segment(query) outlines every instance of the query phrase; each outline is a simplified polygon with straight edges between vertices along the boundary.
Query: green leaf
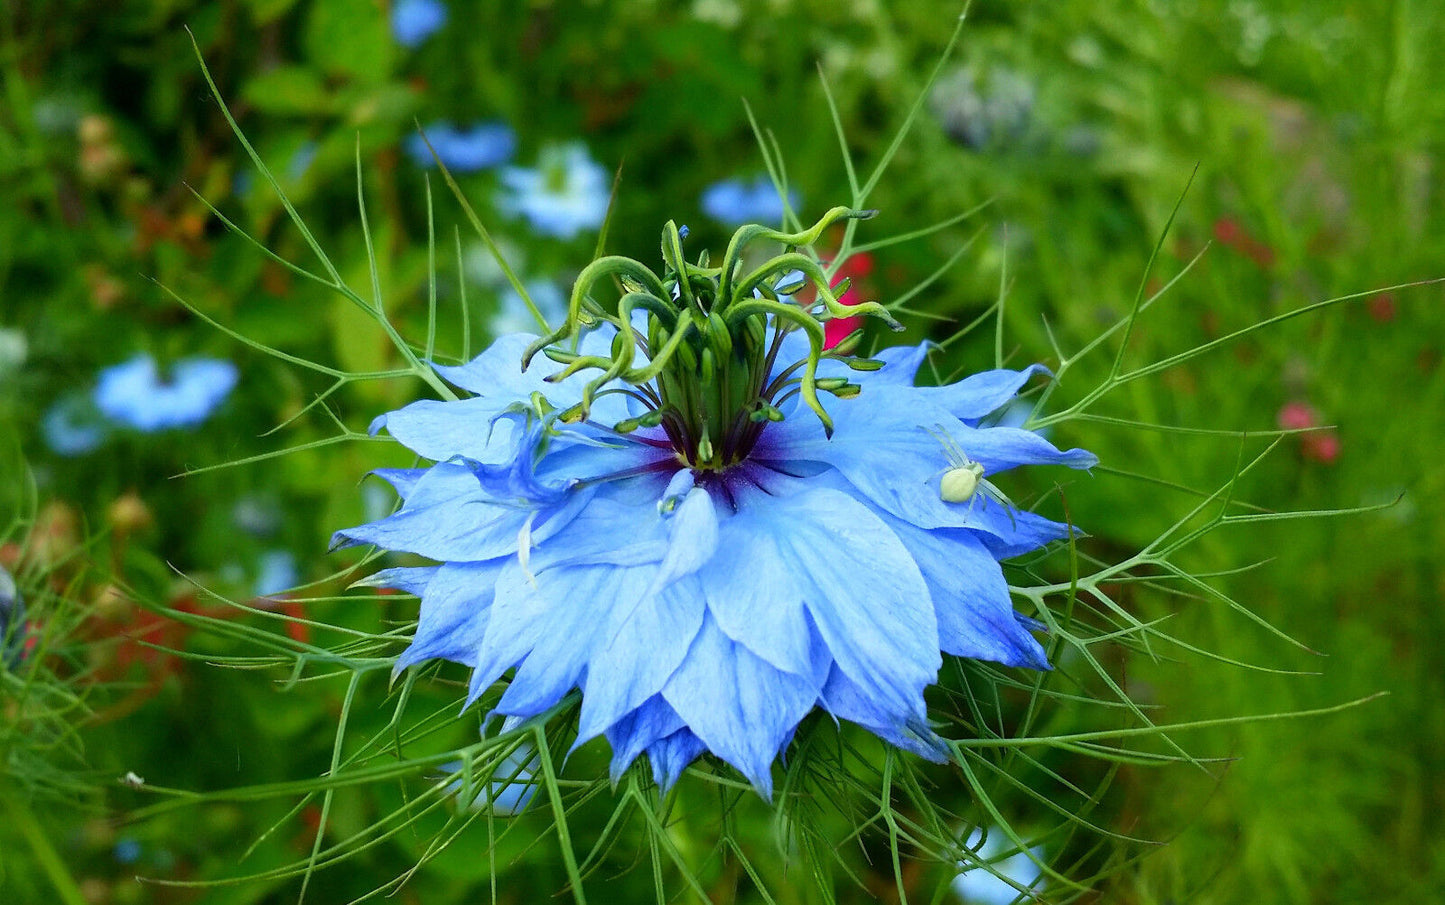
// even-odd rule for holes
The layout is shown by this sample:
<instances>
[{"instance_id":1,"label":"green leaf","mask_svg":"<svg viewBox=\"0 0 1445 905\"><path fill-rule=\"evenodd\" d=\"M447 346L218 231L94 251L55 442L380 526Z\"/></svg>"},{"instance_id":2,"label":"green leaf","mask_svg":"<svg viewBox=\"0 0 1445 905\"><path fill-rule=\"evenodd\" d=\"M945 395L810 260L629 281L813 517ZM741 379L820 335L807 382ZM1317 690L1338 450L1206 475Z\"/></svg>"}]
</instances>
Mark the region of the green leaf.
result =
<instances>
[{"instance_id":1,"label":"green leaf","mask_svg":"<svg viewBox=\"0 0 1445 905\"><path fill-rule=\"evenodd\" d=\"M244 99L260 112L281 115L328 113L332 106L332 96L318 73L300 66L282 66L255 76L247 83L243 91Z\"/></svg>"},{"instance_id":2,"label":"green leaf","mask_svg":"<svg viewBox=\"0 0 1445 905\"><path fill-rule=\"evenodd\" d=\"M308 57L327 74L348 76L362 82L377 83L385 81L391 73L394 47L385 18L372 0L329 0L313 6L307 21L305 43Z\"/></svg>"}]
</instances>

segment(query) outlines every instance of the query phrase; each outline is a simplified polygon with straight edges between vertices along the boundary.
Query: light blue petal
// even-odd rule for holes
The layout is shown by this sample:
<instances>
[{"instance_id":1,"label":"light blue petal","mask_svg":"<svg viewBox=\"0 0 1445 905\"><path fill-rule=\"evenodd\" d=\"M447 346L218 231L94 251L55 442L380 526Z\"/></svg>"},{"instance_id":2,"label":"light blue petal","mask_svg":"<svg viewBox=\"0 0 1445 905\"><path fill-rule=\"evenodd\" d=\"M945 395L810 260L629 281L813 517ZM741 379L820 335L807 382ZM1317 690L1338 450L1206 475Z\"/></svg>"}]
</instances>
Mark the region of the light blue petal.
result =
<instances>
[{"instance_id":1,"label":"light blue petal","mask_svg":"<svg viewBox=\"0 0 1445 905\"><path fill-rule=\"evenodd\" d=\"M743 502L733 520L773 545L779 554L773 570L746 569L757 584L784 601L801 596L832 658L857 683L900 719L923 711L922 690L935 680L940 661L936 621L926 585L911 556L895 534L862 503L843 492L824 487L775 496L759 493Z\"/></svg>"},{"instance_id":2,"label":"light blue petal","mask_svg":"<svg viewBox=\"0 0 1445 905\"><path fill-rule=\"evenodd\" d=\"M688 729L682 729L661 739L648 748L649 759L652 765L655 782L665 792L673 786L685 768L706 750L706 745Z\"/></svg>"},{"instance_id":3,"label":"light blue petal","mask_svg":"<svg viewBox=\"0 0 1445 905\"><path fill-rule=\"evenodd\" d=\"M502 569L502 560L486 563L447 563L429 571L433 573L423 588L419 622L411 644L398 659L395 672L425 660L439 658L475 667L488 621L497 579ZM388 570L388 572L420 572L422 569Z\"/></svg>"},{"instance_id":4,"label":"light blue petal","mask_svg":"<svg viewBox=\"0 0 1445 905\"><path fill-rule=\"evenodd\" d=\"M1061 451L1045 438L1032 431L1011 427L976 428L962 425L959 430L949 430L950 435L969 458L984 465L987 473L991 474L1023 465L1040 464L1057 464L1079 469L1089 469L1098 463L1097 455L1079 448Z\"/></svg>"},{"instance_id":5,"label":"light blue petal","mask_svg":"<svg viewBox=\"0 0 1445 905\"><path fill-rule=\"evenodd\" d=\"M410 468L408 469L374 469L370 474L380 478L392 486L401 497L405 498L410 496L419 480L425 475L429 468Z\"/></svg>"},{"instance_id":6,"label":"light blue petal","mask_svg":"<svg viewBox=\"0 0 1445 905\"><path fill-rule=\"evenodd\" d=\"M521 663L496 708L496 712L512 716L531 717L551 707L580 683L597 639L595 630L600 608L639 593L647 577L625 570L604 566L557 569L538 575L530 590L533 595L545 601L534 605L547 611L525 658Z\"/></svg>"},{"instance_id":7,"label":"light blue petal","mask_svg":"<svg viewBox=\"0 0 1445 905\"><path fill-rule=\"evenodd\" d=\"M540 355L535 358L531 367L523 371L521 365L523 354L539 337L529 332L500 336L486 350L466 364L455 366L434 365L434 370L450 383L480 396L502 399L508 403L527 400L533 392L546 393L553 385L545 382L544 378L558 371L563 367Z\"/></svg>"},{"instance_id":8,"label":"light blue petal","mask_svg":"<svg viewBox=\"0 0 1445 905\"><path fill-rule=\"evenodd\" d=\"M704 606L701 588L695 579L677 582L658 594L645 589L653 583L656 567L648 566L612 571L626 573L626 582L619 581L617 591L608 597L593 597L587 609L592 620L588 626L593 638L575 747L600 734L661 690L689 654L689 648L704 622Z\"/></svg>"},{"instance_id":9,"label":"light blue petal","mask_svg":"<svg viewBox=\"0 0 1445 905\"><path fill-rule=\"evenodd\" d=\"M426 458L441 461L461 457L489 464L501 464L514 458L522 433L512 421L498 418L513 400L488 396L449 401L422 400L380 417L372 423L372 434L384 426L393 437L413 451Z\"/></svg>"},{"instance_id":10,"label":"light blue petal","mask_svg":"<svg viewBox=\"0 0 1445 905\"><path fill-rule=\"evenodd\" d=\"M1021 464L1063 464L1086 469L1098 461L1091 453L1077 449L1062 453L1036 433L1012 428L974 428L921 397L917 388L871 385L857 398L834 406L835 432L830 441L815 421L802 411L765 431L753 456L765 461L803 460L831 464L871 503L899 518L925 528L970 526L982 499L956 503L942 501L939 481L954 464L941 432L969 458L984 465L989 474Z\"/></svg>"},{"instance_id":11,"label":"light blue petal","mask_svg":"<svg viewBox=\"0 0 1445 905\"><path fill-rule=\"evenodd\" d=\"M919 388L925 397L957 417L966 421L976 421L999 409L1012 400L1034 374L1051 374L1046 367L1036 364L1019 371L1000 369L974 373L957 382L936 388Z\"/></svg>"},{"instance_id":12,"label":"light blue petal","mask_svg":"<svg viewBox=\"0 0 1445 905\"><path fill-rule=\"evenodd\" d=\"M383 569L367 577L352 583L351 587L369 587L394 589L419 597L423 595L427 586L440 567L434 566L425 567L400 567Z\"/></svg>"},{"instance_id":13,"label":"light blue petal","mask_svg":"<svg viewBox=\"0 0 1445 905\"><path fill-rule=\"evenodd\" d=\"M719 532L717 515L710 494L701 488L691 489L666 521L669 537L667 552L655 576L649 593L655 594L678 579L694 573L710 559L718 547ZM727 558L731 563L748 562L730 553Z\"/></svg>"},{"instance_id":14,"label":"light blue petal","mask_svg":"<svg viewBox=\"0 0 1445 905\"><path fill-rule=\"evenodd\" d=\"M964 529L924 530L897 520L890 525L909 550L927 582L938 620L940 649L949 654L1045 670L1051 668L1041 646L1017 620L1001 568L980 540Z\"/></svg>"},{"instance_id":15,"label":"light blue petal","mask_svg":"<svg viewBox=\"0 0 1445 905\"><path fill-rule=\"evenodd\" d=\"M410 552L441 561L482 561L517 552L522 527L530 522L533 538L538 542L566 525L585 505L592 489L584 487L567 494L563 502L542 508L519 507L515 501L498 502L483 490L473 470L459 463L439 463L417 482L401 511L378 521L335 533L331 549L368 543L390 550Z\"/></svg>"},{"instance_id":16,"label":"light blue petal","mask_svg":"<svg viewBox=\"0 0 1445 905\"><path fill-rule=\"evenodd\" d=\"M821 361L818 372L818 376L843 376L865 388L877 386L895 386L912 387L918 372L928 353L935 345L929 341L915 346L904 345L887 347L868 357L884 362L884 367L874 371L857 371L836 360ZM806 355L806 347L801 353Z\"/></svg>"},{"instance_id":17,"label":"light blue petal","mask_svg":"<svg viewBox=\"0 0 1445 905\"><path fill-rule=\"evenodd\" d=\"M916 715L903 719L883 706L875 697L850 680L842 670L835 665L820 695L820 704L834 716L863 726L884 740L933 762L947 762L949 753L943 742L924 722L922 716Z\"/></svg>"},{"instance_id":18,"label":"light blue petal","mask_svg":"<svg viewBox=\"0 0 1445 905\"><path fill-rule=\"evenodd\" d=\"M648 748L663 738L676 732L684 727L684 722L660 695L654 695L641 705L608 728L605 734L613 752L610 768L610 781L615 785L632 762Z\"/></svg>"},{"instance_id":19,"label":"light blue petal","mask_svg":"<svg viewBox=\"0 0 1445 905\"><path fill-rule=\"evenodd\" d=\"M695 735L705 743L708 749L744 774L763 798L772 799L771 767L784 741L817 700L818 686L798 676L779 671L724 635L711 618L706 618L683 663L668 681L662 695Z\"/></svg>"},{"instance_id":20,"label":"light blue petal","mask_svg":"<svg viewBox=\"0 0 1445 905\"><path fill-rule=\"evenodd\" d=\"M744 512L722 523L720 545L728 553L709 562L699 574L710 614L724 633L776 668L804 677L813 674L814 653L809 647L814 638L809 627L803 585L797 582L771 582L761 577L785 574L788 568L769 531L758 530L757 522L765 514Z\"/></svg>"},{"instance_id":21,"label":"light blue petal","mask_svg":"<svg viewBox=\"0 0 1445 905\"><path fill-rule=\"evenodd\" d=\"M970 516L967 527L985 546L995 559L1004 560L1030 553L1052 542L1069 537L1069 526L1027 511L1004 508L989 501L976 507ZM1074 527L1075 537L1087 536Z\"/></svg>"}]
</instances>

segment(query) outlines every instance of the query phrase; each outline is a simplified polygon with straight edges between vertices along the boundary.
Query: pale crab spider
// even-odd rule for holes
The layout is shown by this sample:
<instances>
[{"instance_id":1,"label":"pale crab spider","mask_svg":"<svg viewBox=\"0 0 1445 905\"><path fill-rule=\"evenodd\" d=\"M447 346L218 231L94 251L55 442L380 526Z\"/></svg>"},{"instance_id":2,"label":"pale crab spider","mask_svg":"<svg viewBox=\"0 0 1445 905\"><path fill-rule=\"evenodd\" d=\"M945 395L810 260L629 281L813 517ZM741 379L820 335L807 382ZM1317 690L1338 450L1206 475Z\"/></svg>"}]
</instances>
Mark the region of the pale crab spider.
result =
<instances>
[{"instance_id":1,"label":"pale crab spider","mask_svg":"<svg viewBox=\"0 0 1445 905\"><path fill-rule=\"evenodd\" d=\"M984 477L985 469L981 463L971 460L954 439L945 432L941 426L936 426L930 432L942 445L951 466L942 473L939 483L939 496L946 503L968 503L970 514L981 496L994 501L1003 507L1014 525L1014 506L1005 494L995 485Z\"/></svg>"}]
</instances>

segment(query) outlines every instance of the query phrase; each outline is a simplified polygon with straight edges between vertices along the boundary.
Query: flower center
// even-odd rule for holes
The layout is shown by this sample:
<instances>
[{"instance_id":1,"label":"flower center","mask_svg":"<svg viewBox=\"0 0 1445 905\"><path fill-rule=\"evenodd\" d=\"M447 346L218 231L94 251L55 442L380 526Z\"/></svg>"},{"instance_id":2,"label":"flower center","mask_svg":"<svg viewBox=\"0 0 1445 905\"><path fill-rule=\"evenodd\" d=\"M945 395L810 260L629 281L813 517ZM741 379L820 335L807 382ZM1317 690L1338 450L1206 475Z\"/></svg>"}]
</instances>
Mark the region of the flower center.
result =
<instances>
[{"instance_id":1,"label":"flower center","mask_svg":"<svg viewBox=\"0 0 1445 905\"><path fill-rule=\"evenodd\" d=\"M819 399L819 391L845 398L856 396L860 387L843 377L817 377L818 363L828 357L857 370L876 370L883 363L851 355L862 335L858 330L831 349L825 349L824 323L837 317L877 316L897 331L903 327L877 302L842 306L817 261L796 249L815 243L827 227L841 220L870 218L874 212L835 207L806 232L784 233L759 225L744 225L734 233L720 267L710 267L706 251L692 264L683 257L686 229L667 222L661 239L664 268L660 275L634 259L618 256L601 257L582 271L574 287L566 321L554 332L537 340L523 355L524 369L538 351L567 366L548 380L560 381L589 368L600 372L584 388L582 401L561 413L564 423L588 420L597 397L621 393L640 405L641 413L608 426L619 435L650 427L664 433L681 463L698 472L721 472L745 460L767 424L784 420L784 405L798 395L831 435L832 421ZM608 356L575 352L583 331L609 322L616 331ZM785 250L749 272L743 268L743 254L753 242L780 242ZM806 309L788 298L807 282L814 283L819 301ZM780 360L796 334L806 337L808 354L791 362ZM616 283L622 289L615 304L605 304L591 294L594 287Z\"/></svg>"}]
</instances>

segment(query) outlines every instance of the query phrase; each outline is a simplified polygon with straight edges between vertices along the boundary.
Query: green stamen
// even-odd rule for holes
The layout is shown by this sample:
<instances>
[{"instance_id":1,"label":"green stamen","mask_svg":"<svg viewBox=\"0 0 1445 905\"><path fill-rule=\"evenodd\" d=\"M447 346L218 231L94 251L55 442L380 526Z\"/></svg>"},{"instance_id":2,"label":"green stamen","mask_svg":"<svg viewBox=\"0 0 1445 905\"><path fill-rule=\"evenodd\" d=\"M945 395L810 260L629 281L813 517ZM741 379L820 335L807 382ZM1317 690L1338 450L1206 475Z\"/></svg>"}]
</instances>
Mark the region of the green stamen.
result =
<instances>
[{"instance_id":1,"label":"green stamen","mask_svg":"<svg viewBox=\"0 0 1445 905\"><path fill-rule=\"evenodd\" d=\"M871 301L852 307L841 305L818 262L796 249L816 242L830 225L845 219L864 219L874 213L835 206L807 231L786 234L760 225L745 225L734 233L720 267L710 268L705 251L691 265L684 254L682 231L670 220L662 231L661 252L664 268L661 276L634 259L618 256L601 257L583 269L574 286L565 323L525 350L523 367L540 351L566 367L548 379L556 382L593 368L599 372L584 388L581 401L556 417L569 423L588 420L597 398L623 392L646 406L646 413L617 422L610 428L620 434L662 427L682 462L699 471L722 471L744 460L767 425L785 418L781 405L797 393L831 436L832 423L818 396L823 391L843 400L857 395L861 388L844 377L817 378L817 366L825 357L844 361L856 370L876 370L882 363L850 356L861 340L861 330L850 335L839 349L825 350L824 322L837 317L876 316L895 329L902 329L883 306ZM580 353L577 345L586 329L609 321L617 332L606 355ZM808 355L773 374L785 334L801 329L808 340ZM742 276L743 253L758 241L782 243L784 250ZM784 299L810 282L816 288L819 313ZM595 287L620 284L623 292L614 306L605 305L591 295ZM645 311L647 326L634 329L633 317ZM639 350L648 360L638 366Z\"/></svg>"}]
</instances>

